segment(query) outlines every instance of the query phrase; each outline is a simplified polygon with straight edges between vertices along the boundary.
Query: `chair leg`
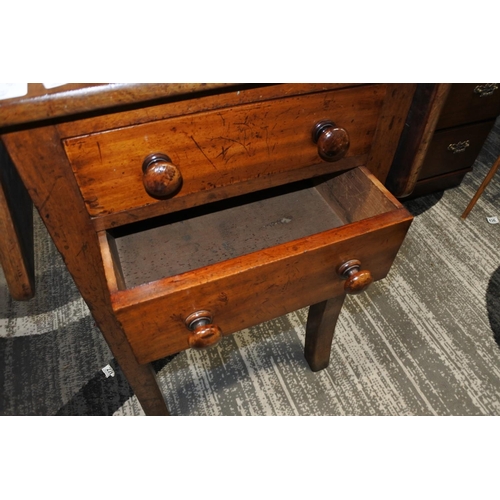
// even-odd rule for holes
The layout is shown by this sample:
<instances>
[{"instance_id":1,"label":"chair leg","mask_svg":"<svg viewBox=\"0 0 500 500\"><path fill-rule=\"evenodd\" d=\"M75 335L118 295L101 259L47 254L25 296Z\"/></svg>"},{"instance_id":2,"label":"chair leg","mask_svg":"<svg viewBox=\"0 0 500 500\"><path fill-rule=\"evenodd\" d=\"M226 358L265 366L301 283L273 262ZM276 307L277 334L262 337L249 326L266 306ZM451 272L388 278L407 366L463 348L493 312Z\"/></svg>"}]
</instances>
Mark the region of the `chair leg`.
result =
<instances>
[{"instance_id":1,"label":"chair leg","mask_svg":"<svg viewBox=\"0 0 500 500\"><path fill-rule=\"evenodd\" d=\"M474 196L471 200L469 204L461 216L462 219L465 219L474 206L481 195L495 174L498 169L500 165L500 155L493 165Z\"/></svg>"}]
</instances>

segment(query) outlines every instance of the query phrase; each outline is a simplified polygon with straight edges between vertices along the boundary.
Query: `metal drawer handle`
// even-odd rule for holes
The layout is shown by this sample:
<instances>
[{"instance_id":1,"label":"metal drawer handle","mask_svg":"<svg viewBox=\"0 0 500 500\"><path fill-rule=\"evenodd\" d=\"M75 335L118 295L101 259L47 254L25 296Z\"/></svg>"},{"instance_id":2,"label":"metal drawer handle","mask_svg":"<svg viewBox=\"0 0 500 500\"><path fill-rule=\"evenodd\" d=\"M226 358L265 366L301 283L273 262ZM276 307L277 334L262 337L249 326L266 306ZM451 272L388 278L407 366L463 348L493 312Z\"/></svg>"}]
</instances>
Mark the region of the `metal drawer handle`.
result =
<instances>
[{"instance_id":1,"label":"metal drawer handle","mask_svg":"<svg viewBox=\"0 0 500 500\"><path fill-rule=\"evenodd\" d=\"M466 150L466 148L470 146L470 144L469 140L464 140L466 141L461 141L453 144L449 144L448 149L447 147L448 150L453 152L453 154L462 153Z\"/></svg>"},{"instance_id":2,"label":"metal drawer handle","mask_svg":"<svg viewBox=\"0 0 500 500\"><path fill-rule=\"evenodd\" d=\"M203 310L190 314L185 320L185 324L190 331L188 339L188 342L191 348L199 349L203 349L217 345L222 338L222 332L220 328L212 323L212 314L208 311Z\"/></svg>"},{"instance_id":3,"label":"metal drawer handle","mask_svg":"<svg viewBox=\"0 0 500 500\"><path fill-rule=\"evenodd\" d=\"M360 270L361 262L355 259L352 259L342 264L337 270L337 272L341 277L341 278L346 280L344 287L345 292L349 294L358 294L366 290L373 281L370 271L366 270Z\"/></svg>"},{"instance_id":4,"label":"metal drawer handle","mask_svg":"<svg viewBox=\"0 0 500 500\"><path fill-rule=\"evenodd\" d=\"M485 97L492 95L494 91L498 89L498 85L495 83L489 83L487 84L479 85L474 88L474 93L479 94L480 98Z\"/></svg>"},{"instance_id":5,"label":"metal drawer handle","mask_svg":"<svg viewBox=\"0 0 500 500\"><path fill-rule=\"evenodd\" d=\"M312 136L313 141L318 147L318 155L325 161L334 162L344 157L348 150L350 145L349 135L345 129L336 125L332 120L325 120L320 122L319 122L313 127Z\"/></svg>"}]
</instances>

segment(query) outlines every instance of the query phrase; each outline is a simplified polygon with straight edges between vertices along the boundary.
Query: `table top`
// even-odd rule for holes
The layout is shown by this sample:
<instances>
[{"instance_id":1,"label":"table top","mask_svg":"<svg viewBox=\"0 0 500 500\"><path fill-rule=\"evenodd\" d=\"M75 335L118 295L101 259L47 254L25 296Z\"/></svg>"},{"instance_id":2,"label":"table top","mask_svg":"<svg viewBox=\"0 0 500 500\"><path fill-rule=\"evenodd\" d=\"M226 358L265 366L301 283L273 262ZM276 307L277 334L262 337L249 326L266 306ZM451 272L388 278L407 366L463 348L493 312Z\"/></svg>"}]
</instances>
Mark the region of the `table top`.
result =
<instances>
[{"instance_id":1,"label":"table top","mask_svg":"<svg viewBox=\"0 0 500 500\"><path fill-rule=\"evenodd\" d=\"M27 88L27 93L21 96L0 100L0 128L6 128L51 119L71 116L71 115L136 104L176 96L226 88L237 85L228 83L158 83L149 84L139 83L104 83L66 84L53 88L47 88L41 83L28 83Z\"/></svg>"}]
</instances>

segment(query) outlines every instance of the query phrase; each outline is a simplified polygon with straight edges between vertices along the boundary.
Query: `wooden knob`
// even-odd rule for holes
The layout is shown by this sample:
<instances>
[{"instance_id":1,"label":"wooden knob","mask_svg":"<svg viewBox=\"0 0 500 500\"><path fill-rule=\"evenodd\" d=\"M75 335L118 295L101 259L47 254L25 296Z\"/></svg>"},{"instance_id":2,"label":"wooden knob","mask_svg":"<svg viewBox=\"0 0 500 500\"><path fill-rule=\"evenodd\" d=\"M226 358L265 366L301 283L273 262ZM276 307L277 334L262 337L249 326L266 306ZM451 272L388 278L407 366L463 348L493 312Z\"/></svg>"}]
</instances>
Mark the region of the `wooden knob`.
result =
<instances>
[{"instance_id":1,"label":"wooden knob","mask_svg":"<svg viewBox=\"0 0 500 500\"><path fill-rule=\"evenodd\" d=\"M345 129L336 125L333 121L325 120L316 124L313 130L313 141L317 144L319 156L324 160L329 162L333 162L338 160L345 156L350 146L349 135Z\"/></svg>"},{"instance_id":2,"label":"wooden knob","mask_svg":"<svg viewBox=\"0 0 500 500\"><path fill-rule=\"evenodd\" d=\"M186 325L191 332L189 333L188 342L191 348L199 349L203 349L214 346L222 339L222 332L220 328L212 323L212 317L210 312L205 310L201 311L198 311L188 316L185 321Z\"/></svg>"},{"instance_id":3,"label":"wooden knob","mask_svg":"<svg viewBox=\"0 0 500 500\"><path fill-rule=\"evenodd\" d=\"M146 157L143 163L143 182L146 192L151 196L157 198L163 198L173 194L179 190L182 184L182 177L180 172L176 166L172 164L170 159L167 155L160 153L154 153Z\"/></svg>"},{"instance_id":4,"label":"wooden knob","mask_svg":"<svg viewBox=\"0 0 500 500\"><path fill-rule=\"evenodd\" d=\"M373 281L371 273L367 270L360 270L361 262L358 260L353 259L346 262L339 267L337 272L342 278L346 280L344 287L345 292L349 294L358 294L366 290Z\"/></svg>"}]
</instances>

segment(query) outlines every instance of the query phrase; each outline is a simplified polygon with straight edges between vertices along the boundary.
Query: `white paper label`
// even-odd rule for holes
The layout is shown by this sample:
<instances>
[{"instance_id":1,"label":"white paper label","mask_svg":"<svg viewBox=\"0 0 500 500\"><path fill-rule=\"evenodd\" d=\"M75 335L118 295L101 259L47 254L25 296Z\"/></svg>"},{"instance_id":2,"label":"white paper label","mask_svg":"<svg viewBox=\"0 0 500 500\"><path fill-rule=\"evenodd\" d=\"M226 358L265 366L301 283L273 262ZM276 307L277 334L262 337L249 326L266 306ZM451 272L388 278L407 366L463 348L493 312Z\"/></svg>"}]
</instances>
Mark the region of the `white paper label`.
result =
<instances>
[{"instance_id":1,"label":"white paper label","mask_svg":"<svg viewBox=\"0 0 500 500\"><path fill-rule=\"evenodd\" d=\"M493 224L497 224L499 223L499 219L496 217L487 217L487 219L488 223Z\"/></svg>"},{"instance_id":2,"label":"white paper label","mask_svg":"<svg viewBox=\"0 0 500 500\"><path fill-rule=\"evenodd\" d=\"M6 99L23 96L27 94L28 90L28 83L0 83L0 99Z\"/></svg>"},{"instance_id":3,"label":"white paper label","mask_svg":"<svg viewBox=\"0 0 500 500\"><path fill-rule=\"evenodd\" d=\"M106 378L113 377L115 376L115 373L112 367L109 364L102 368L103 373L105 374Z\"/></svg>"}]
</instances>

